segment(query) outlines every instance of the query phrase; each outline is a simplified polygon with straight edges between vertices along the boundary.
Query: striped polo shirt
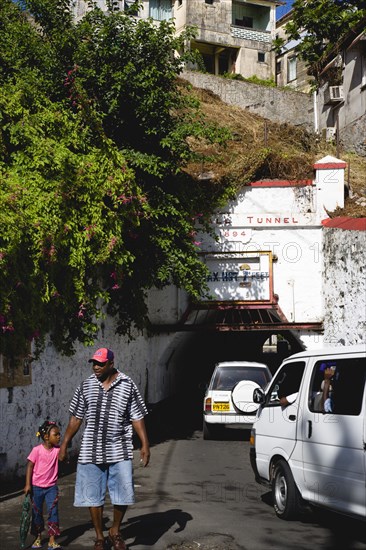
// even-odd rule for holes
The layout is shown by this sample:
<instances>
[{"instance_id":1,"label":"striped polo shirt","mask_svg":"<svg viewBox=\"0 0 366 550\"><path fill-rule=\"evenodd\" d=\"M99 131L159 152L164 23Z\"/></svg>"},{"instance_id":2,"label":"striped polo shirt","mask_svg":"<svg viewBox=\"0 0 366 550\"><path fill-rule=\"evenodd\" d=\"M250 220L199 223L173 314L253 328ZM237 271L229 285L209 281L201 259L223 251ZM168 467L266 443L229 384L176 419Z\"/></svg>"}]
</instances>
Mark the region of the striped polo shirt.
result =
<instances>
[{"instance_id":1,"label":"striped polo shirt","mask_svg":"<svg viewBox=\"0 0 366 550\"><path fill-rule=\"evenodd\" d=\"M83 463L105 464L133 458L133 445L132 441L133 431L131 421L142 419L147 413L147 409L136 385L131 378L117 370L118 375L106 392L94 373L77 388L71 401L69 413L79 419L85 419L86 425L82 439L78 462Z\"/></svg>"}]
</instances>

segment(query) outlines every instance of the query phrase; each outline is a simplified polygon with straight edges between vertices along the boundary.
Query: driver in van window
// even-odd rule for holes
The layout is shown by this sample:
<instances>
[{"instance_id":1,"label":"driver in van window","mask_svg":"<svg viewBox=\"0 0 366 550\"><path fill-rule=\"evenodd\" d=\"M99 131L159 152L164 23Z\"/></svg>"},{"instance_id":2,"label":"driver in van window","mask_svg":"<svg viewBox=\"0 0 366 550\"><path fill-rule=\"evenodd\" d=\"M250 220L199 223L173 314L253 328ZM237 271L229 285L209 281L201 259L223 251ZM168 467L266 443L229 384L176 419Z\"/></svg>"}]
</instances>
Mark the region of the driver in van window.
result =
<instances>
[{"instance_id":1,"label":"driver in van window","mask_svg":"<svg viewBox=\"0 0 366 550\"><path fill-rule=\"evenodd\" d=\"M301 361L287 364L281 370L276 377L272 386L272 390L270 400L269 402L284 407L294 403L298 396L305 366L305 362Z\"/></svg>"},{"instance_id":2,"label":"driver in van window","mask_svg":"<svg viewBox=\"0 0 366 550\"><path fill-rule=\"evenodd\" d=\"M294 403L297 398L299 392L296 392L289 395L280 397L280 403L282 407L285 407L289 405Z\"/></svg>"},{"instance_id":3,"label":"driver in van window","mask_svg":"<svg viewBox=\"0 0 366 550\"><path fill-rule=\"evenodd\" d=\"M290 371L284 374L283 377L279 382L278 396L281 406L284 407L294 403L299 393L299 388L300 382L294 374Z\"/></svg>"}]
</instances>

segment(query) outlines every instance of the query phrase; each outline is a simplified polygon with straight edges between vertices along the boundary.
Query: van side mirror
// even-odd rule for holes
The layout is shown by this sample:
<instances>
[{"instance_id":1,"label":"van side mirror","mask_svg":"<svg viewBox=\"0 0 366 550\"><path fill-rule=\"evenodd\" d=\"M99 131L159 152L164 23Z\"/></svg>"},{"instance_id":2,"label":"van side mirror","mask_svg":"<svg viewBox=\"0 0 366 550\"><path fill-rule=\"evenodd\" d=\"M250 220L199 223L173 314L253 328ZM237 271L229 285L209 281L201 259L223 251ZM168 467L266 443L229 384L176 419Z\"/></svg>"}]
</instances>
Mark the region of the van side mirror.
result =
<instances>
[{"instance_id":1,"label":"van side mirror","mask_svg":"<svg viewBox=\"0 0 366 550\"><path fill-rule=\"evenodd\" d=\"M253 399L254 403L261 404L263 404L265 401L265 394L261 388L255 388L253 392Z\"/></svg>"}]
</instances>

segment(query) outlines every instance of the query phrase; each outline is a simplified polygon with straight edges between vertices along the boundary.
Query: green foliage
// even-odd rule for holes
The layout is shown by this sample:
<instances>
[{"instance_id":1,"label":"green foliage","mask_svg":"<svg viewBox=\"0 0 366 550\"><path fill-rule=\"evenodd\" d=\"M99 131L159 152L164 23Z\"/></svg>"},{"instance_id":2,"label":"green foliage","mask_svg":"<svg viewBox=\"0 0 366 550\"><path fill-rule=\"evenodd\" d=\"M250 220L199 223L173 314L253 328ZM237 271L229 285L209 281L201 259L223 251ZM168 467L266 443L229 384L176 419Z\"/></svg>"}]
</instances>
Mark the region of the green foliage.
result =
<instances>
[{"instance_id":1,"label":"green foliage","mask_svg":"<svg viewBox=\"0 0 366 550\"><path fill-rule=\"evenodd\" d=\"M284 39L278 36L276 36L276 38L272 40L272 46L277 55L279 55L280 54L282 49L286 42Z\"/></svg>"},{"instance_id":2,"label":"green foliage","mask_svg":"<svg viewBox=\"0 0 366 550\"><path fill-rule=\"evenodd\" d=\"M255 75L252 76L245 79L247 82L251 82L256 84L268 87L276 87L276 84L273 78L269 79L261 79Z\"/></svg>"},{"instance_id":3,"label":"green foliage","mask_svg":"<svg viewBox=\"0 0 366 550\"><path fill-rule=\"evenodd\" d=\"M262 79L254 75L250 77L245 78L239 73L223 73L222 77L234 80L250 82L260 85L268 87L276 87L276 84L273 78L269 79Z\"/></svg>"},{"instance_id":4,"label":"green foliage","mask_svg":"<svg viewBox=\"0 0 366 550\"><path fill-rule=\"evenodd\" d=\"M34 16L35 24L12 0L4 0L0 7L1 30L0 35L0 175L0 260L1 274L0 297L0 339L2 352L8 354L21 353L33 338L41 348L44 335L49 334L58 349L71 355L75 341L91 344L96 335L98 321L105 310L116 316L119 333L128 334L133 326L144 327L146 291L153 286L161 287L173 283L197 298L205 292L204 281L205 268L199 259L194 226L198 216L207 224L211 211L227 197L228 189L210 186L191 179L184 172L185 164L195 156L189 144L191 137L202 141L224 143L228 136L227 132L204 121L196 101L178 87L177 80L183 61L192 55L184 49L193 29L175 38L172 23L164 22L159 26L114 10L107 14L94 7L78 24L73 23L68 0L25 0L24 4Z\"/></svg>"},{"instance_id":5,"label":"green foliage","mask_svg":"<svg viewBox=\"0 0 366 550\"><path fill-rule=\"evenodd\" d=\"M246 79L239 73L230 73L226 72L221 75L225 78L231 79L234 80L243 81Z\"/></svg>"},{"instance_id":6,"label":"green foliage","mask_svg":"<svg viewBox=\"0 0 366 550\"><path fill-rule=\"evenodd\" d=\"M296 0L293 4L293 13L292 18L285 27L287 33L290 39L298 40L302 38L300 43L296 48L300 55L309 65L309 73L318 80L321 60L346 34L366 17L366 0L313 0L311 3L306 0Z\"/></svg>"}]
</instances>

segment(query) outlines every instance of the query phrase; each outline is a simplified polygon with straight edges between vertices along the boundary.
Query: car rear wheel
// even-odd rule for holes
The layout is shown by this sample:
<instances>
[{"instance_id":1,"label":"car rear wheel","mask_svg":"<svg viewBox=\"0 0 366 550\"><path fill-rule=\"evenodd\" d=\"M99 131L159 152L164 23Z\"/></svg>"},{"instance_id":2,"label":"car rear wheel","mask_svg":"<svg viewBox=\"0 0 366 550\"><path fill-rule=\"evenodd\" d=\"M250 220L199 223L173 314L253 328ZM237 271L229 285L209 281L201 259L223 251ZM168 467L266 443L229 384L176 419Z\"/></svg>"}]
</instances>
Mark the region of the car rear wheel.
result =
<instances>
[{"instance_id":1,"label":"car rear wheel","mask_svg":"<svg viewBox=\"0 0 366 550\"><path fill-rule=\"evenodd\" d=\"M276 514L280 519L288 520L296 518L301 513L301 497L293 478L291 471L287 463L281 459L276 464L272 481L272 491L273 503Z\"/></svg>"}]
</instances>

